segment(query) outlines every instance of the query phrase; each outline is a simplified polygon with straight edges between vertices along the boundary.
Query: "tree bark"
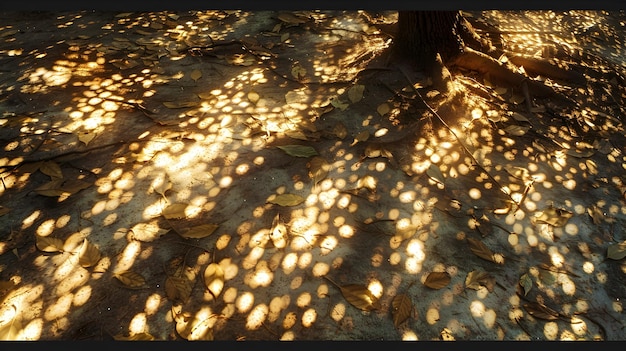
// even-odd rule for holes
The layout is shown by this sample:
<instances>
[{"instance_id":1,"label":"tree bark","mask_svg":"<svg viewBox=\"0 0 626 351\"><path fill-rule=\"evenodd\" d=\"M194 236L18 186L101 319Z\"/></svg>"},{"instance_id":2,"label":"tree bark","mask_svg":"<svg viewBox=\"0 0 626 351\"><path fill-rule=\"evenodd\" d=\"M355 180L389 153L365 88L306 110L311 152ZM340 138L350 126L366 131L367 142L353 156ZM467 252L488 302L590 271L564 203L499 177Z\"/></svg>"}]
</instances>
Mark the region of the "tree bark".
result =
<instances>
[{"instance_id":1,"label":"tree bark","mask_svg":"<svg viewBox=\"0 0 626 351\"><path fill-rule=\"evenodd\" d=\"M398 31L395 39L394 46L398 54L409 58L420 68L427 68L436 62L437 53L439 55L444 64L451 60L463 52L464 45L460 34L461 20L462 18L459 11L399 11L398 16Z\"/></svg>"}]
</instances>

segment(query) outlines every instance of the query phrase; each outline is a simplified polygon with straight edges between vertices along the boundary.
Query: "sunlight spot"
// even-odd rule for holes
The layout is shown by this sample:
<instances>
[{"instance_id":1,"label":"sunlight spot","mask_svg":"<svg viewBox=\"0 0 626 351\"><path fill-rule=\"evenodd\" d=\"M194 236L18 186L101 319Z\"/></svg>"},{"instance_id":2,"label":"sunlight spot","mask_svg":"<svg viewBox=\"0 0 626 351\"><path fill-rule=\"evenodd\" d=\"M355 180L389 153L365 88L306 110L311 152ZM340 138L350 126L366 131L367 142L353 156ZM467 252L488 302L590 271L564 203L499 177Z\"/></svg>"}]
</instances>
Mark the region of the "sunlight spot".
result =
<instances>
[{"instance_id":1,"label":"sunlight spot","mask_svg":"<svg viewBox=\"0 0 626 351\"><path fill-rule=\"evenodd\" d=\"M437 309L433 308L429 308L426 313L426 315L425 317L428 324L432 325L436 324L439 320L440 316L439 317L439 312Z\"/></svg>"},{"instance_id":2,"label":"sunlight spot","mask_svg":"<svg viewBox=\"0 0 626 351\"><path fill-rule=\"evenodd\" d=\"M133 334L137 334L145 332L147 327L147 319L145 313L137 313L132 319L129 325L129 331L131 335Z\"/></svg>"},{"instance_id":3,"label":"sunlight spot","mask_svg":"<svg viewBox=\"0 0 626 351\"><path fill-rule=\"evenodd\" d=\"M421 261L414 257L408 257L405 263L405 268L408 273L412 274L416 274L422 271L422 266Z\"/></svg>"},{"instance_id":4,"label":"sunlight spot","mask_svg":"<svg viewBox=\"0 0 626 351\"><path fill-rule=\"evenodd\" d=\"M304 312L304 313L302 317L302 325L305 327L312 327L317 318L317 312L313 309L311 308Z\"/></svg>"},{"instance_id":5,"label":"sunlight spot","mask_svg":"<svg viewBox=\"0 0 626 351\"><path fill-rule=\"evenodd\" d=\"M420 262L424 260L426 255L425 255L423 243L419 240L413 239L408 243L406 252L410 256L414 257L416 260Z\"/></svg>"},{"instance_id":6,"label":"sunlight spot","mask_svg":"<svg viewBox=\"0 0 626 351\"><path fill-rule=\"evenodd\" d=\"M595 268L593 263L588 261L584 263L583 264L582 268L585 273L590 274L594 272Z\"/></svg>"},{"instance_id":7,"label":"sunlight spot","mask_svg":"<svg viewBox=\"0 0 626 351\"><path fill-rule=\"evenodd\" d=\"M18 336L17 340L21 340L36 341L40 339L44 324L43 320L40 318L36 318L31 321L23 328Z\"/></svg>"},{"instance_id":8,"label":"sunlight spot","mask_svg":"<svg viewBox=\"0 0 626 351\"><path fill-rule=\"evenodd\" d=\"M481 198L481 193L479 189L475 188L471 188L469 191L469 195L472 199L476 200Z\"/></svg>"},{"instance_id":9,"label":"sunlight spot","mask_svg":"<svg viewBox=\"0 0 626 351\"><path fill-rule=\"evenodd\" d=\"M550 247L549 254L550 254L551 262L555 267L562 267L565 261L565 260L564 256L560 253L558 252L556 247Z\"/></svg>"},{"instance_id":10,"label":"sunlight spot","mask_svg":"<svg viewBox=\"0 0 626 351\"><path fill-rule=\"evenodd\" d=\"M578 234L578 226L572 223L567 223L569 224L566 224L564 229L565 233L566 233L573 236Z\"/></svg>"},{"instance_id":11,"label":"sunlight spot","mask_svg":"<svg viewBox=\"0 0 626 351\"><path fill-rule=\"evenodd\" d=\"M292 328L296 323L297 321L297 317L296 313L292 312L290 312L286 314L282 324L283 329L287 330ZM287 306L282 307L286 309Z\"/></svg>"},{"instance_id":12,"label":"sunlight spot","mask_svg":"<svg viewBox=\"0 0 626 351\"><path fill-rule=\"evenodd\" d=\"M570 296L574 296L574 295L576 291L576 286L574 282L567 276L566 275L562 275L559 277L559 281L561 285L561 287L564 293Z\"/></svg>"},{"instance_id":13,"label":"sunlight spot","mask_svg":"<svg viewBox=\"0 0 626 351\"><path fill-rule=\"evenodd\" d=\"M284 273L288 275L294 271L297 265L298 260L298 256L296 253L290 252L292 253L287 254L283 260L282 265L282 266Z\"/></svg>"},{"instance_id":14,"label":"sunlight spot","mask_svg":"<svg viewBox=\"0 0 626 351\"><path fill-rule=\"evenodd\" d=\"M241 313L245 313L249 311L252 307L254 302L254 296L255 295L250 292L245 292L238 297L236 302L236 306L239 312Z\"/></svg>"},{"instance_id":15,"label":"sunlight spot","mask_svg":"<svg viewBox=\"0 0 626 351\"><path fill-rule=\"evenodd\" d=\"M296 301L296 305L301 308L303 308L309 306L312 300L312 298L311 294L307 292L302 292L298 297Z\"/></svg>"},{"instance_id":16,"label":"sunlight spot","mask_svg":"<svg viewBox=\"0 0 626 351\"><path fill-rule=\"evenodd\" d=\"M558 324L554 322L547 322L544 326L543 333L547 340L551 340L552 341L556 340L558 333L559 327L558 329Z\"/></svg>"},{"instance_id":17,"label":"sunlight spot","mask_svg":"<svg viewBox=\"0 0 626 351\"><path fill-rule=\"evenodd\" d=\"M145 311L147 315L152 315L157 313L160 305L162 301L162 297L158 294L151 294L146 301L146 304Z\"/></svg>"},{"instance_id":18,"label":"sunlight spot","mask_svg":"<svg viewBox=\"0 0 626 351\"><path fill-rule=\"evenodd\" d=\"M401 340L404 341L417 341L419 340L417 336L414 331L408 330L404 330L403 332L402 330Z\"/></svg>"},{"instance_id":19,"label":"sunlight spot","mask_svg":"<svg viewBox=\"0 0 626 351\"><path fill-rule=\"evenodd\" d=\"M339 199L337 203L337 207L340 209L346 209L350 204L350 196L346 195L342 195Z\"/></svg>"},{"instance_id":20,"label":"sunlight spot","mask_svg":"<svg viewBox=\"0 0 626 351\"><path fill-rule=\"evenodd\" d=\"M380 281L376 280L372 280L368 285L368 289L372 294L373 295L378 298L382 297L384 289L383 286Z\"/></svg>"},{"instance_id":21,"label":"sunlight spot","mask_svg":"<svg viewBox=\"0 0 626 351\"><path fill-rule=\"evenodd\" d=\"M331 317L334 321L338 322L345 317L346 313L346 305L342 303L339 303L335 305L331 311Z\"/></svg>"},{"instance_id":22,"label":"sunlight spot","mask_svg":"<svg viewBox=\"0 0 626 351\"><path fill-rule=\"evenodd\" d=\"M402 257L398 252L394 252L390 255L389 262L392 266L398 265L401 262L402 258Z\"/></svg>"},{"instance_id":23,"label":"sunlight spot","mask_svg":"<svg viewBox=\"0 0 626 351\"><path fill-rule=\"evenodd\" d=\"M485 308L484 304L480 301L472 301L470 305L470 311L472 315L472 316L480 318L484 316L485 312Z\"/></svg>"},{"instance_id":24,"label":"sunlight spot","mask_svg":"<svg viewBox=\"0 0 626 351\"><path fill-rule=\"evenodd\" d=\"M333 251L338 245L338 241L336 237L334 236L329 236L331 235L327 236L321 241L320 246L320 254L322 255L326 255Z\"/></svg>"},{"instance_id":25,"label":"sunlight spot","mask_svg":"<svg viewBox=\"0 0 626 351\"><path fill-rule=\"evenodd\" d=\"M313 258L311 253L309 252L304 252L300 257L298 261L298 267L302 269L304 269L308 267L311 263Z\"/></svg>"},{"instance_id":26,"label":"sunlight spot","mask_svg":"<svg viewBox=\"0 0 626 351\"><path fill-rule=\"evenodd\" d=\"M295 334L291 331L287 331L280 337L279 341L294 341L295 339Z\"/></svg>"},{"instance_id":27,"label":"sunlight spot","mask_svg":"<svg viewBox=\"0 0 626 351\"><path fill-rule=\"evenodd\" d=\"M55 220L51 219L45 221L37 228L36 233L38 236L42 236L44 237L50 235L54 231L55 225Z\"/></svg>"},{"instance_id":28,"label":"sunlight spot","mask_svg":"<svg viewBox=\"0 0 626 351\"><path fill-rule=\"evenodd\" d=\"M49 321L66 316L69 312L72 305L72 301L74 296L71 292L59 297L59 299L55 302L50 304L44 313L44 318Z\"/></svg>"},{"instance_id":29,"label":"sunlight spot","mask_svg":"<svg viewBox=\"0 0 626 351\"><path fill-rule=\"evenodd\" d=\"M247 330L256 330L260 328L267 317L269 311L268 307L264 304L260 304L255 307L250 313L247 318L246 325Z\"/></svg>"}]
</instances>

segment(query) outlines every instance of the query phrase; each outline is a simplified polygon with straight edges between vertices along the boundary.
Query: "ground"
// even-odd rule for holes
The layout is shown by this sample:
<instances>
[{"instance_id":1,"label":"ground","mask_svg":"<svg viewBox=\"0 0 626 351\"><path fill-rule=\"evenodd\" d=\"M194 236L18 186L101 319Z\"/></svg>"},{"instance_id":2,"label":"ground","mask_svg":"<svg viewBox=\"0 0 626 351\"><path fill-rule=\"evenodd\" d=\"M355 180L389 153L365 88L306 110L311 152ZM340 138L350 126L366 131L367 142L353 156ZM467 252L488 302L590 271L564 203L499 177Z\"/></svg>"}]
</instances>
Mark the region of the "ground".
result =
<instances>
[{"instance_id":1,"label":"ground","mask_svg":"<svg viewBox=\"0 0 626 351\"><path fill-rule=\"evenodd\" d=\"M11 340L626 340L623 305L626 294L626 235L624 108L624 13L593 11L552 12L494 11L463 13L479 34L488 39L502 55L491 58L514 76L463 61L450 66L450 91L438 91L429 76L389 57L397 14L393 12L325 11L304 12L189 11L142 13L62 12L0 13L0 138L3 152L0 156L0 339ZM518 85L502 77L524 77Z\"/></svg>"}]
</instances>

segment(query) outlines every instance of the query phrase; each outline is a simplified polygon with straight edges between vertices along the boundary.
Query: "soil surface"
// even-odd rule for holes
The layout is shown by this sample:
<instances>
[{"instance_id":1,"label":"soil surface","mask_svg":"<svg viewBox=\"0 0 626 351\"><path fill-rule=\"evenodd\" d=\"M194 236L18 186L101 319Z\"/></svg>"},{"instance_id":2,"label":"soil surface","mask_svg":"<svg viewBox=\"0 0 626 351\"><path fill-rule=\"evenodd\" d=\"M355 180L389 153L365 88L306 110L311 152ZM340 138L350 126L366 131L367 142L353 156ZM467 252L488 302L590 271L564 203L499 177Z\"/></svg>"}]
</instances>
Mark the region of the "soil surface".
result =
<instances>
[{"instance_id":1,"label":"soil surface","mask_svg":"<svg viewBox=\"0 0 626 351\"><path fill-rule=\"evenodd\" d=\"M451 91L439 91L427 75L389 58L397 12L323 11L302 12L189 11L137 13L77 12L0 12L0 276L0 339L12 340L626 340L623 305L626 294L625 110L624 12L491 11L463 13L474 28L503 54L493 57L510 71L527 76L522 84L509 85L493 72L451 66ZM537 82L552 92L535 90Z\"/></svg>"}]
</instances>

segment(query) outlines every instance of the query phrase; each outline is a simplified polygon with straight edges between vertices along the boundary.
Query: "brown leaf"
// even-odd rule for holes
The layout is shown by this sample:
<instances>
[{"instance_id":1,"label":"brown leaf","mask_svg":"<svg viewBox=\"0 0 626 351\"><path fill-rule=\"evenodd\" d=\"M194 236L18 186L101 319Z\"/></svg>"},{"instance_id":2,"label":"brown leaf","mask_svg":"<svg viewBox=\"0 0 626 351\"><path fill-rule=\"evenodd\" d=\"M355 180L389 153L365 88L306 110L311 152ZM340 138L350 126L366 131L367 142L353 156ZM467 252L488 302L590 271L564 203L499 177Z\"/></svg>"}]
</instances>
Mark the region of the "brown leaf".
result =
<instances>
[{"instance_id":1,"label":"brown leaf","mask_svg":"<svg viewBox=\"0 0 626 351\"><path fill-rule=\"evenodd\" d=\"M536 318L544 320L555 320L559 319L559 313L544 305L540 303L536 302L531 302L523 305L523 306L530 315Z\"/></svg>"},{"instance_id":2,"label":"brown leaf","mask_svg":"<svg viewBox=\"0 0 626 351\"><path fill-rule=\"evenodd\" d=\"M472 271L468 273L468 274L465 280L465 286L470 289L479 290L483 285L489 292L493 292L495 284L495 279L489 273L482 271Z\"/></svg>"},{"instance_id":3,"label":"brown leaf","mask_svg":"<svg viewBox=\"0 0 626 351\"><path fill-rule=\"evenodd\" d=\"M78 192L91 186L93 184L79 180L71 180L64 183L63 183L60 189L61 190L65 193L73 194L78 193Z\"/></svg>"},{"instance_id":4,"label":"brown leaf","mask_svg":"<svg viewBox=\"0 0 626 351\"><path fill-rule=\"evenodd\" d=\"M204 274L204 281L207 288L215 300L219 296L223 289L224 285L224 276L225 274L223 268L217 263L210 263L206 268Z\"/></svg>"},{"instance_id":5,"label":"brown leaf","mask_svg":"<svg viewBox=\"0 0 626 351\"><path fill-rule=\"evenodd\" d=\"M532 223L545 223L551 225L555 227L560 227L564 226L567 222L573 215L573 213L567 210L555 207L551 207L541 212L536 215L530 218Z\"/></svg>"},{"instance_id":6,"label":"brown leaf","mask_svg":"<svg viewBox=\"0 0 626 351\"><path fill-rule=\"evenodd\" d=\"M377 297L374 296L366 286L357 284L347 284L349 285L340 286L341 293L348 302L354 306L364 311L369 311L380 308L380 305Z\"/></svg>"},{"instance_id":7,"label":"brown leaf","mask_svg":"<svg viewBox=\"0 0 626 351\"><path fill-rule=\"evenodd\" d=\"M121 341L150 341L155 340L155 337L148 333L138 333L136 334L132 334L128 336L123 336L125 335L120 334L113 336L114 340Z\"/></svg>"},{"instance_id":8,"label":"brown leaf","mask_svg":"<svg viewBox=\"0 0 626 351\"><path fill-rule=\"evenodd\" d=\"M188 204L184 203L175 203L168 206L162 211L161 215L167 219L182 219L186 218L185 210L188 206Z\"/></svg>"},{"instance_id":9,"label":"brown leaf","mask_svg":"<svg viewBox=\"0 0 626 351\"><path fill-rule=\"evenodd\" d=\"M5 207L1 205L0 206L0 216L4 215L10 212L12 210L9 208Z\"/></svg>"},{"instance_id":10,"label":"brown leaf","mask_svg":"<svg viewBox=\"0 0 626 351\"><path fill-rule=\"evenodd\" d=\"M60 178L55 178L47 183L33 190L37 193L37 194L50 197L57 197L62 195L66 192L61 187L64 180Z\"/></svg>"},{"instance_id":11,"label":"brown leaf","mask_svg":"<svg viewBox=\"0 0 626 351\"><path fill-rule=\"evenodd\" d=\"M101 259L101 254L98 248L94 245L87 241L87 239L84 239L82 244L78 251L79 263L81 266L86 268L94 265Z\"/></svg>"},{"instance_id":12,"label":"brown leaf","mask_svg":"<svg viewBox=\"0 0 626 351\"><path fill-rule=\"evenodd\" d=\"M298 195L294 194L280 194L268 200L268 203L276 204L282 206L295 206L301 203L305 200L304 198Z\"/></svg>"},{"instance_id":13,"label":"brown leaf","mask_svg":"<svg viewBox=\"0 0 626 351\"><path fill-rule=\"evenodd\" d=\"M119 273L115 273L113 276L119 281L127 287L133 289L138 289L145 288L146 286L145 278L139 274L131 271L126 271Z\"/></svg>"},{"instance_id":14,"label":"brown leaf","mask_svg":"<svg viewBox=\"0 0 626 351\"><path fill-rule=\"evenodd\" d=\"M363 95L365 87L366 86L358 84L353 86L348 90L348 97L351 103L355 103L359 101L363 98Z\"/></svg>"},{"instance_id":15,"label":"brown leaf","mask_svg":"<svg viewBox=\"0 0 626 351\"><path fill-rule=\"evenodd\" d=\"M171 312L176 323L176 327L175 328L178 335L185 339L190 341L197 340L201 340L208 341L213 340L213 330L208 326L212 319L216 319L215 315L211 315L207 318L199 320L192 317L189 313L178 311L182 307L172 306Z\"/></svg>"},{"instance_id":16,"label":"brown leaf","mask_svg":"<svg viewBox=\"0 0 626 351\"><path fill-rule=\"evenodd\" d=\"M129 239L132 239L144 242L150 242L155 240L169 232L169 230L160 228L156 222L151 222L147 223L139 223L133 226L130 230L132 233Z\"/></svg>"},{"instance_id":17,"label":"brown leaf","mask_svg":"<svg viewBox=\"0 0 626 351\"><path fill-rule=\"evenodd\" d=\"M411 300L406 294L400 294L396 295L392 301L392 313L394 325L397 328L408 319L411 315L413 307Z\"/></svg>"},{"instance_id":18,"label":"brown leaf","mask_svg":"<svg viewBox=\"0 0 626 351\"><path fill-rule=\"evenodd\" d=\"M430 272L423 283L428 287L434 289L440 289L446 286L450 283L451 279L450 275L446 272Z\"/></svg>"},{"instance_id":19,"label":"brown leaf","mask_svg":"<svg viewBox=\"0 0 626 351\"><path fill-rule=\"evenodd\" d=\"M196 81L202 77L202 71L195 69L190 74L190 78Z\"/></svg>"},{"instance_id":20,"label":"brown leaf","mask_svg":"<svg viewBox=\"0 0 626 351\"><path fill-rule=\"evenodd\" d=\"M273 220L272 226L270 230L270 238L276 248L282 248L286 247L288 239L288 232L285 224L280 221L279 214L277 213Z\"/></svg>"},{"instance_id":21,"label":"brown leaf","mask_svg":"<svg viewBox=\"0 0 626 351\"><path fill-rule=\"evenodd\" d=\"M40 165L39 170L43 173L49 176L53 179L62 179L63 177L62 171L60 167L56 162L50 161L45 161Z\"/></svg>"},{"instance_id":22,"label":"brown leaf","mask_svg":"<svg viewBox=\"0 0 626 351\"><path fill-rule=\"evenodd\" d=\"M202 224L204 225L195 226L191 228L187 231L179 235L185 238L189 238L198 239L204 238L209 236L220 226L217 224Z\"/></svg>"},{"instance_id":23,"label":"brown leaf","mask_svg":"<svg viewBox=\"0 0 626 351\"><path fill-rule=\"evenodd\" d=\"M607 249L607 258L615 260L620 260L626 257L626 240L619 243L611 244Z\"/></svg>"},{"instance_id":24,"label":"brown leaf","mask_svg":"<svg viewBox=\"0 0 626 351\"><path fill-rule=\"evenodd\" d=\"M63 240L57 238L51 237L36 236L36 247L41 251L49 253L58 253L63 252L64 243Z\"/></svg>"},{"instance_id":25,"label":"brown leaf","mask_svg":"<svg viewBox=\"0 0 626 351\"><path fill-rule=\"evenodd\" d=\"M165 283L165 288L166 294L169 300L174 301L178 301L186 303L190 297L193 286L193 282L189 281L187 278L178 276L167 276Z\"/></svg>"},{"instance_id":26,"label":"brown leaf","mask_svg":"<svg viewBox=\"0 0 626 351\"><path fill-rule=\"evenodd\" d=\"M501 255L495 255L482 241L471 238L467 238L471 251L476 255L481 258L488 261L499 264L503 264L504 262Z\"/></svg>"},{"instance_id":27,"label":"brown leaf","mask_svg":"<svg viewBox=\"0 0 626 351\"><path fill-rule=\"evenodd\" d=\"M339 122L333 127L332 132L332 134L336 136L340 139L344 139L347 135L347 129L343 123Z\"/></svg>"},{"instance_id":28,"label":"brown leaf","mask_svg":"<svg viewBox=\"0 0 626 351\"><path fill-rule=\"evenodd\" d=\"M532 288L533 284L532 280L528 274L524 274L520 277L519 284L524 290L524 295L525 297Z\"/></svg>"},{"instance_id":29,"label":"brown leaf","mask_svg":"<svg viewBox=\"0 0 626 351\"><path fill-rule=\"evenodd\" d=\"M309 168L308 175L312 179L314 184L316 184L322 180L327 176L331 166L325 159L319 156L313 156L307 164L308 170Z\"/></svg>"}]
</instances>

